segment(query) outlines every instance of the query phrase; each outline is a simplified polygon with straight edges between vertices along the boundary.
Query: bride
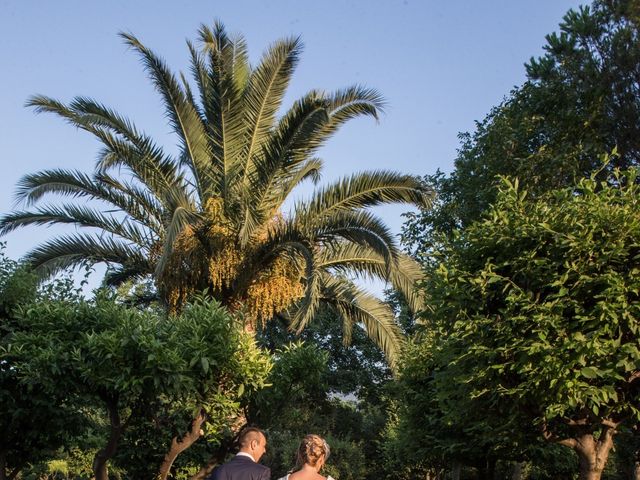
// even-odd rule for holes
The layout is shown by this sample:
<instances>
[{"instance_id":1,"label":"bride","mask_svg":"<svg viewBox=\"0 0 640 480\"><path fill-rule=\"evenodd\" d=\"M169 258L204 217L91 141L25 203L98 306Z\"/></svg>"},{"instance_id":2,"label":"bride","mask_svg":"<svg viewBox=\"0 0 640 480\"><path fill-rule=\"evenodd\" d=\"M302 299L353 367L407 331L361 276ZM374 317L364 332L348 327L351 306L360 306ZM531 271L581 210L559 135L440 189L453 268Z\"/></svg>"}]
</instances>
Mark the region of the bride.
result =
<instances>
[{"instance_id":1,"label":"bride","mask_svg":"<svg viewBox=\"0 0 640 480\"><path fill-rule=\"evenodd\" d=\"M334 480L331 476L325 477L319 474L320 471L328 459L330 452L329 446L325 440L319 436L314 434L309 434L304 437L297 451L297 456L296 469L291 473L278 480Z\"/></svg>"}]
</instances>

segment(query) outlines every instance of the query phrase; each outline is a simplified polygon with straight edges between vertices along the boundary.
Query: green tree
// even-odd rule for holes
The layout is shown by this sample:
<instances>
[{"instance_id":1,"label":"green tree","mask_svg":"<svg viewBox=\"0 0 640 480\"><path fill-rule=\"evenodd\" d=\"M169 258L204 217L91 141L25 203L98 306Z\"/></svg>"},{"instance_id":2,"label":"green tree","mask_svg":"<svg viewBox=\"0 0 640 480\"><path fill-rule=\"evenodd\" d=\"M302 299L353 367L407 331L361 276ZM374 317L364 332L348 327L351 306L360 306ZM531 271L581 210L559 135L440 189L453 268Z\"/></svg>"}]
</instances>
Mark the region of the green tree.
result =
<instances>
[{"instance_id":1,"label":"green tree","mask_svg":"<svg viewBox=\"0 0 640 480\"><path fill-rule=\"evenodd\" d=\"M431 308L424 319L440 339L435 353L439 370L435 377L439 401L454 408L475 409L489 421L498 413L502 417L500 434L516 442L534 426L544 439L572 448L579 457L581 479L600 479L618 430L636 425L640 414L640 347L637 340L640 332L639 264L640 226L640 189L635 171L615 172L607 180L584 179L574 186L552 192L531 201L516 183L506 183L485 219L468 227L441 244L439 262L432 267L425 286Z\"/></svg>"},{"instance_id":2,"label":"green tree","mask_svg":"<svg viewBox=\"0 0 640 480\"><path fill-rule=\"evenodd\" d=\"M299 334L290 331L285 321L276 319L266 328L258 332L257 339L259 344L275 354L282 346L300 341L317 348L324 355L328 355L327 361L328 375L326 388L331 392L346 395L352 394L362 399L372 400L378 393L379 388L387 381L391 379L391 372L385 361L383 352L368 340L362 327L355 325L351 332L351 337L345 340L341 334L341 326L339 321L339 314L330 309L322 308L310 326Z\"/></svg>"},{"instance_id":3,"label":"green tree","mask_svg":"<svg viewBox=\"0 0 640 480\"><path fill-rule=\"evenodd\" d=\"M6 351L13 351L14 367L23 386L36 381L46 393L63 392L74 405L84 405L83 411L93 416L95 407L106 410L105 440L93 459L93 471L97 480L107 480L107 464L118 451L118 446L128 438L124 434L139 426L153 431L154 421L165 426L154 431L168 435L146 445L140 432L129 446L130 458L118 457L119 465L137 478L154 478L159 470L161 478L165 478L179 451L173 448L177 442L189 446L200 437L200 427L207 420L210 441L220 437L225 426L240 414L240 400L243 395L262 387L269 369L269 360L257 348L252 338L241 332L241 325L214 302L199 301L189 306L179 315L171 318L148 311L141 311L121 306L102 293L93 301L42 301L22 309L18 316L21 327L11 334ZM146 448L143 458L134 456ZM193 419L194 410L199 414Z\"/></svg>"},{"instance_id":4,"label":"green tree","mask_svg":"<svg viewBox=\"0 0 640 480\"><path fill-rule=\"evenodd\" d=\"M600 178L606 178L613 168L625 168L640 164L640 11L637 0L595 0L592 5L569 11L560 25L560 32L546 36L545 55L526 64L527 82L515 89L476 126L473 132L460 135L461 144L452 173L448 176L440 172L425 177L425 182L437 190L439 199L434 210L409 215L404 231L404 242L418 255L428 258L431 245L439 238L428 233L449 232L477 221L495 199L500 175L516 177L532 196L551 190L572 185L601 167L600 156L618 149L607 168L600 170Z\"/></svg>"},{"instance_id":5,"label":"green tree","mask_svg":"<svg viewBox=\"0 0 640 480\"><path fill-rule=\"evenodd\" d=\"M274 353L276 359L270 382L273 386L258 395L251 413L258 414L254 422L267 428L278 444L271 448L272 453L268 458L272 471L284 473L293 466L293 453L302 436L311 431L328 436L332 450L330 473L335 478L379 478L387 474L380 450L386 419L387 386L393 377L382 351L369 341L363 329L358 326L353 328L349 345L345 345L336 313L323 308L313 323L298 336L289 331L285 322L275 321L257 334L258 342ZM283 356L281 345L304 341L304 348L288 349ZM280 402L273 402L274 398L281 398ZM400 318L398 324L404 325Z\"/></svg>"},{"instance_id":6,"label":"green tree","mask_svg":"<svg viewBox=\"0 0 640 480\"><path fill-rule=\"evenodd\" d=\"M282 477L296 466L296 450L302 438L309 432L314 432L326 438L331 447L331 456L324 472L339 480L352 480L367 477L368 467L362 440L358 435L360 415L355 410L353 402L346 401L332 391L331 386L334 375L330 366L330 353L311 342L298 341L279 348L274 355L274 366L269 379L271 387L260 391L253 397L248 413L248 420L268 430L270 446L264 461L270 466L274 477Z\"/></svg>"},{"instance_id":7,"label":"green tree","mask_svg":"<svg viewBox=\"0 0 640 480\"><path fill-rule=\"evenodd\" d=\"M265 322L276 314L288 317L292 328L301 331L313 317L321 301L331 304L350 322L362 324L393 362L401 339L391 312L383 303L348 280L344 274L385 278L405 295L413 309L422 306L413 288L421 273L417 265L400 251L384 223L369 211L369 207L396 201L427 207L433 193L412 176L383 171L355 174L318 189L309 201L297 203L289 215L281 209L295 187L307 179L318 181L322 161L314 155L347 120L363 115L377 118L384 102L376 91L356 85L330 94L315 89L296 101L280 119L276 117L301 51L301 41L294 37L273 43L256 67L250 66L243 37L229 37L219 22L214 28L200 27L198 48L188 41L195 91L182 75L179 80L158 56L130 34L122 34L126 44L137 52L163 101L170 125L179 140L180 154L171 157L127 119L93 100L77 97L67 105L40 95L27 102L39 112L51 112L97 137L104 146L93 174L57 169L26 175L19 183L18 198L30 206L53 192L82 202L52 203L6 215L0 221L2 234L27 225L72 224L99 230L95 233L65 235L38 246L27 255L28 262L45 275L86 262L104 262L110 266L106 279L109 285L147 276L154 277L160 297L171 310L178 310L193 293L206 289L225 306L235 309L244 304L251 322ZM109 204L117 213L110 214L86 204L87 199Z\"/></svg>"},{"instance_id":8,"label":"green tree","mask_svg":"<svg viewBox=\"0 0 640 480\"><path fill-rule=\"evenodd\" d=\"M75 438L85 426L77 411L77 405L65 402L65 396L59 392L46 392L36 378L27 384L21 383L16 365L16 356L10 346L11 337L18 327L16 312L22 305L31 304L43 294L37 291L37 277L23 266L7 258L1 245L0 252L0 480L10 480L16 478L27 469L29 464L33 464L48 458L55 453L57 449L70 446ZM61 284L57 283L44 292L60 291Z\"/></svg>"},{"instance_id":9,"label":"green tree","mask_svg":"<svg viewBox=\"0 0 640 480\"><path fill-rule=\"evenodd\" d=\"M516 465L525 466L536 479L549 479L572 478L578 462L561 447L543 442L537 429L527 414L522 414L512 404L496 402L494 398L478 396L474 385L461 380L467 378L466 363L460 367L454 362L461 351L447 347L452 327L436 329L429 322L427 327L408 342L403 352L397 381L393 385L392 395L395 401L391 406L383 452L396 478L414 478L429 473L450 473L455 480L472 475L480 479L493 480L497 473L505 474Z\"/></svg>"}]
</instances>

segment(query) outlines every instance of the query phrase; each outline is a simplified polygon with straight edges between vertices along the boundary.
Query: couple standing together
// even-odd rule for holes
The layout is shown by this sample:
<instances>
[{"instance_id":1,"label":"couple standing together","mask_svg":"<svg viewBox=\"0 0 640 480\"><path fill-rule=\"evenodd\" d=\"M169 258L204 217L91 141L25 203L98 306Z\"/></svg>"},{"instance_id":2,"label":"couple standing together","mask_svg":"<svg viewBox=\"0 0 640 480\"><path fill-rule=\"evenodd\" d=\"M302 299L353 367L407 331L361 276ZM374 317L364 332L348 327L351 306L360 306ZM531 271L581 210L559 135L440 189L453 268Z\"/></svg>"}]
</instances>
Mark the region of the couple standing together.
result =
<instances>
[{"instance_id":1,"label":"couple standing together","mask_svg":"<svg viewBox=\"0 0 640 480\"><path fill-rule=\"evenodd\" d=\"M244 430L239 437L240 450L231 460L215 469L208 480L270 480L271 473L269 468L258 463L260 459L266 450L267 442L264 432L257 428L250 427ZM329 456L330 450L326 441L317 435L311 434L304 437L297 451L296 467L294 471L278 480L335 480L331 477L323 477L319 473Z\"/></svg>"}]
</instances>

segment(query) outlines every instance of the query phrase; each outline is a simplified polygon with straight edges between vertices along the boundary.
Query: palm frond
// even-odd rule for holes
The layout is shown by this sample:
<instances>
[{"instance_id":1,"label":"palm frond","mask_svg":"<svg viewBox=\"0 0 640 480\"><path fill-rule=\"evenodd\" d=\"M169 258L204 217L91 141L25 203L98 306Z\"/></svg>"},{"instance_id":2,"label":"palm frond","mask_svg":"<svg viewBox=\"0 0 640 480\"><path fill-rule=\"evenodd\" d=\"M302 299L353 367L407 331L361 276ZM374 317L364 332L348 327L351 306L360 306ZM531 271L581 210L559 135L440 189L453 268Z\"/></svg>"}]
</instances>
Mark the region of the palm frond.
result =
<instances>
[{"instance_id":1,"label":"palm frond","mask_svg":"<svg viewBox=\"0 0 640 480\"><path fill-rule=\"evenodd\" d=\"M161 147L157 146L149 136L138 131L134 124L128 119L124 117L114 110L90 98L79 96L73 99L69 105L70 110L85 122L97 127L107 128L116 134L121 136L135 146L142 152L150 157L160 160L164 157L163 152Z\"/></svg>"},{"instance_id":2,"label":"palm frond","mask_svg":"<svg viewBox=\"0 0 640 480\"><path fill-rule=\"evenodd\" d=\"M312 92L299 101L295 105L279 123L278 127L269 140L264 142L262 155L258 156L253 163L254 169L249 175L249 187L250 197L246 199L247 208L253 210L251 216L257 219L265 215L270 215L281 206L282 192L282 186L293 179L301 180L307 176L299 174L300 167L307 159L305 147L305 140L311 132L320 128L327 121L326 104L320 95ZM253 232L249 230L245 238L240 239L246 241ZM312 172L307 163L307 172ZM286 185L291 189L296 185Z\"/></svg>"},{"instance_id":3,"label":"palm frond","mask_svg":"<svg viewBox=\"0 0 640 480\"><path fill-rule=\"evenodd\" d=\"M181 175L174 160L166 156L161 147L157 146L150 137L139 132L133 123L113 110L91 99L83 97L77 97L70 103L70 108L84 121L98 127L106 128L121 136L127 142L115 142L108 138L105 144L106 150L97 164L97 172L103 172L115 167L125 166L143 183L149 187L151 191L159 191L166 185L174 183Z\"/></svg>"},{"instance_id":4,"label":"palm frond","mask_svg":"<svg viewBox=\"0 0 640 480\"><path fill-rule=\"evenodd\" d=\"M331 276L323 275L322 301L334 306L341 316L354 324L363 326L367 334L384 353L389 364L393 369L397 362L399 353L403 342L403 335L395 320L394 314L390 307L375 297L360 289L347 279Z\"/></svg>"},{"instance_id":5,"label":"palm frond","mask_svg":"<svg viewBox=\"0 0 640 480\"><path fill-rule=\"evenodd\" d=\"M73 197L88 196L95 198L102 198L106 192L101 186L94 183L92 177L81 172L61 169L56 169L52 170L47 170L23 176L18 182L14 199L16 205L23 203L30 205L37 203L44 195L52 193L73 196Z\"/></svg>"},{"instance_id":6,"label":"palm frond","mask_svg":"<svg viewBox=\"0 0 640 480\"><path fill-rule=\"evenodd\" d=\"M181 141L183 150L187 153L187 157L190 161L189 167L198 187L198 191L201 197L205 198L213 193L209 176L210 160L210 152L206 132L199 114L188 100L182 88L163 60L148 49L133 35L126 33L120 33L126 44L135 50L140 54L143 64L156 88L164 99L166 112L173 129L178 135Z\"/></svg>"},{"instance_id":7,"label":"palm frond","mask_svg":"<svg viewBox=\"0 0 640 480\"><path fill-rule=\"evenodd\" d=\"M389 203L406 203L425 208L430 206L435 193L417 177L386 171L374 171L358 173L338 181L316 192L309 205L309 214L317 216L324 216L340 210L366 208Z\"/></svg>"},{"instance_id":8,"label":"palm frond","mask_svg":"<svg viewBox=\"0 0 640 480\"><path fill-rule=\"evenodd\" d=\"M227 213L234 208L228 204L234 200L229 193L230 176L240 156L245 129L242 120L242 93L245 87L249 69L246 43L242 37L231 40L220 22L216 22L213 31L203 24L198 32L203 51L208 63L196 52L192 50L192 69L199 83L207 86L207 90L201 90L201 99L207 121L206 126L209 134L212 156L215 168L217 186Z\"/></svg>"},{"instance_id":9,"label":"palm frond","mask_svg":"<svg viewBox=\"0 0 640 480\"><path fill-rule=\"evenodd\" d=\"M142 226L133 222L128 218L118 219L86 206L64 205L58 206L41 207L33 211L18 211L0 217L0 235L4 235L18 228L33 225L74 224L78 226L97 228L128 241L137 244L142 248L154 241L154 234Z\"/></svg>"},{"instance_id":10,"label":"palm frond","mask_svg":"<svg viewBox=\"0 0 640 480\"><path fill-rule=\"evenodd\" d=\"M424 277L424 272L420 264L404 253L399 254L395 265L389 265L385 262L384 258L369 248L356 244L344 242L337 242L321 250L318 264L319 268L341 276L361 278L367 280L380 279L389 281L393 287L401 293L407 302L412 312L422 311L425 307L423 295L417 285Z\"/></svg>"},{"instance_id":11,"label":"palm frond","mask_svg":"<svg viewBox=\"0 0 640 480\"><path fill-rule=\"evenodd\" d=\"M59 101L50 97L43 95L35 95L30 97L24 105L28 107L34 107L36 113L53 113L61 117L68 123L75 127L91 133L99 137L105 133L104 127L94 125L93 123Z\"/></svg>"},{"instance_id":12,"label":"palm frond","mask_svg":"<svg viewBox=\"0 0 640 480\"><path fill-rule=\"evenodd\" d=\"M310 256L306 261L305 280L305 293L303 298L296 303L294 312L291 316L290 328L298 334L304 330L313 319L318 309L320 302L320 287L321 271L319 271L313 261L314 257Z\"/></svg>"},{"instance_id":13,"label":"palm frond","mask_svg":"<svg viewBox=\"0 0 640 480\"><path fill-rule=\"evenodd\" d=\"M158 170L156 163L148 158L137 156L135 150L124 154L114 153L106 149L98 161L98 167L95 178L105 178L108 174L109 169L116 165L123 166L132 173L133 179L140 185L134 190L141 192L147 189L163 209L171 208L172 198L179 197L185 199L191 199L193 195L198 193L197 188L190 182L189 178L181 174L174 177L165 175L162 171ZM128 185L134 184L128 181Z\"/></svg>"},{"instance_id":14,"label":"palm frond","mask_svg":"<svg viewBox=\"0 0 640 480\"><path fill-rule=\"evenodd\" d=\"M104 283L109 286L117 286L125 282L133 280L141 280L146 278L150 275L141 273L138 265L132 264L127 266L117 265L110 265L110 268L105 272Z\"/></svg>"},{"instance_id":15,"label":"palm frond","mask_svg":"<svg viewBox=\"0 0 640 480\"><path fill-rule=\"evenodd\" d=\"M189 225L197 221L199 217L197 213L193 210L192 205L186 204L177 205L172 210L170 216L166 222L165 236L163 240L162 254L156 265L154 274L156 278L160 278L166 267L172 253L175 241L180 233Z\"/></svg>"},{"instance_id":16,"label":"palm frond","mask_svg":"<svg viewBox=\"0 0 640 480\"><path fill-rule=\"evenodd\" d=\"M316 158L312 158L294 168L289 169L287 178L280 179L278 191L272 191L273 198L265 198L265 208L275 208L281 206L295 188L307 179L311 179L314 185L319 182L323 165L322 159Z\"/></svg>"},{"instance_id":17,"label":"palm frond","mask_svg":"<svg viewBox=\"0 0 640 480\"><path fill-rule=\"evenodd\" d=\"M163 205L161 201L164 195L160 199L144 188L125 180L119 180L106 173L96 174L94 178L97 182L105 185L112 191L116 191L122 194L123 198L130 198L136 203L130 202L123 204L118 204L119 208L128 214L134 219L144 224L157 234L161 234L164 228L162 225L163 211Z\"/></svg>"},{"instance_id":18,"label":"palm frond","mask_svg":"<svg viewBox=\"0 0 640 480\"><path fill-rule=\"evenodd\" d=\"M232 86L236 92L243 92L246 87L251 72L251 68L249 64L247 43L244 36L238 34L228 35L225 27L223 23L216 19L213 30L209 29L206 25L202 25L199 31L199 38L206 52L216 51L222 54L220 58L221 62L216 64L215 73L224 72L232 82Z\"/></svg>"},{"instance_id":19,"label":"palm frond","mask_svg":"<svg viewBox=\"0 0 640 480\"><path fill-rule=\"evenodd\" d=\"M307 232L318 244L328 246L342 239L369 248L382 257L390 270L397 262L399 252L393 235L380 219L368 211L339 211L330 216L315 218L307 214L295 215L294 219L300 229Z\"/></svg>"},{"instance_id":20,"label":"palm frond","mask_svg":"<svg viewBox=\"0 0 640 480\"><path fill-rule=\"evenodd\" d=\"M92 100L77 96L68 107L57 100L41 95L32 97L28 100L27 105L35 107L37 113L47 112L57 114L76 127L88 131L98 138L104 145L104 150L101 155L102 159L98 163L97 167L99 171L121 165L125 165L144 183L153 191L157 191L162 188L163 182L158 186L158 178L166 183L174 181L178 174L172 160L164 158L162 150L153 143L151 139L139 133L131 122L104 106Z\"/></svg>"},{"instance_id":21,"label":"palm frond","mask_svg":"<svg viewBox=\"0 0 640 480\"><path fill-rule=\"evenodd\" d=\"M86 234L75 234L62 236L44 243L27 253L25 260L43 278L47 278L64 269L77 267L88 264L104 263L135 267L140 273L152 273L153 269L148 259L136 246L105 236Z\"/></svg>"},{"instance_id":22,"label":"palm frond","mask_svg":"<svg viewBox=\"0 0 640 480\"><path fill-rule=\"evenodd\" d=\"M196 100L191 86L188 80L183 72L180 72L180 83L182 84L182 88L185 94L186 99L188 103L198 115L200 119L204 126L205 119L203 113L200 108Z\"/></svg>"},{"instance_id":23,"label":"palm frond","mask_svg":"<svg viewBox=\"0 0 640 480\"><path fill-rule=\"evenodd\" d=\"M140 135L130 122L107 108L91 100L80 97L76 98L70 108L56 100L40 95L32 97L28 100L27 105L35 107L37 113L47 112L57 114L76 127L92 133L105 145L96 166L99 172L118 166L124 165L143 183L154 192L161 191L165 184L175 181L178 173L171 159L164 158L162 150L154 145L150 139Z\"/></svg>"},{"instance_id":24,"label":"palm frond","mask_svg":"<svg viewBox=\"0 0 640 480\"><path fill-rule=\"evenodd\" d=\"M19 180L16 196L16 204L24 202L28 205L32 205L38 202L45 194L58 194L75 198L87 198L100 201L114 206L121 210L135 220L145 225L158 234L160 234L160 226L161 216L160 212L148 195L134 189L129 190L114 179L110 181L103 181L109 177L101 176L93 177L80 172L56 169L26 175Z\"/></svg>"},{"instance_id":25,"label":"palm frond","mask_svg":"<svg viewBox=\"0 0 640 480\"><path fill-rule=\"evenodd\" d=\"M254 207L252 201L255 198L248 194L241 218L241 221L239 222L238 239L239 244L243 247L247 246L253 234L257 231L264 225L265 217L266 217L265 212L263 212Z\"/></svg>"},{"instance_id":26,"label":"palm frond","mask_svg":"<svg viewBox=\"0 0 640 480\"><path fill-rule=\"evenodd\" d=\"M263 145L273 128L275 117L294 69L297 64L302 47L301 38L292 38L277 42L268 49L257 68L251 72L243 99L244 124L246 129L240 165L242 169L240 173L243 177L242 184L246 186L248 178L253 170L254 157L261 154Z\"/></svg>"},{"instance_id":27,"label":"palm frond","mask_svg":"<svg viewBox=\"0 0 640 480\"><path fill-rule=\"evenodd\" d=\"M315 132L319 131L329 121L328 108L328 103L321 92L313 90L295 102L279 122L269 142L265 145L266 153L279 168L284 171L308 159L312 150L309 140Z\"/></svg>"},{"instance_id":28,"label":"palm frond","mask_svg":"<svg viewBox=\"0 0 640 480\"><path fill-rule=\"evenodd\" d=\"M106 134L102 138L103 147L99 153L95 171L99 175L122 167L131 174L131 176L160 198L164 189L171 185L182 182L184 176L174 164L172 159L159 162L157 159L144 154L136 147L127 142Z\"/></svg>"},{"instance_id":29,"label":"palm frond","mask_svg":"<svg viewBox=\"0 0 640 480\"><path fill-rule=\"evenodd\" d=\"M359 85L355 85L335 92L327 96L329 121L308 140L309 146L315 151L324 145L329 138L345 123L349 120L361 116L369 116L378 119L380 114L384 109L385 103L380 93L373 89L364 87Z\"/></svg>"}]
</instances>

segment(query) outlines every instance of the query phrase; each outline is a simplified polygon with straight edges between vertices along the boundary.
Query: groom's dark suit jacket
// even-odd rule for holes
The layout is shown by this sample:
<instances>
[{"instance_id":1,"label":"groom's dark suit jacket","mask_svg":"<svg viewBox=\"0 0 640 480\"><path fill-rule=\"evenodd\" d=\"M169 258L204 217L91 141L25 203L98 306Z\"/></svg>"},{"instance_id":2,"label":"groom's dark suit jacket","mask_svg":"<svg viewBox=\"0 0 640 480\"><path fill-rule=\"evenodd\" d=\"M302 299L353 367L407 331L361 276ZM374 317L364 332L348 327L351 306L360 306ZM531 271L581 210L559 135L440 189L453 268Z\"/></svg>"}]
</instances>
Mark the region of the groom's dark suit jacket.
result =
<instances>
[{"instance_id":1,"label":"groom's dark suit jacket","mask_svg":"<svg viewBox=\"0 0 640 480\"><path fill-rule=\"evenodd\" d=\"M263 465L256 463L252 459L242 455L237 455L224 464L215 468L212 474L209 478L211 480L270 480L270 469Z\"/></svg>"}]
</instances>

